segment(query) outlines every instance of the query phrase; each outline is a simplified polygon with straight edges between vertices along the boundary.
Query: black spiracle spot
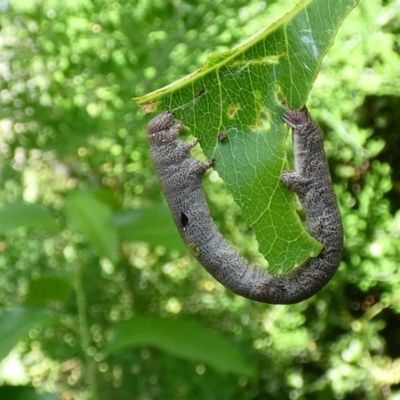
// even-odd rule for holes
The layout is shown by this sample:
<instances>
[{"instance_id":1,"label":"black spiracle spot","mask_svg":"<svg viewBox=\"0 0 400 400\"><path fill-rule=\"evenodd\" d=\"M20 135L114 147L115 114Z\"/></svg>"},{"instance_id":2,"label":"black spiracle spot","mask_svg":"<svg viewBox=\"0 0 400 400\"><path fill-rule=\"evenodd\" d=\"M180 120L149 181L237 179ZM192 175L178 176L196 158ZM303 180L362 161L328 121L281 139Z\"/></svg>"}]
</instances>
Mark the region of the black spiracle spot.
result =
<instances>
[{"instance_id":1,"label":"black spiracle spot","mask_svg":"<svg viewBox=\"0 0 400 400\"><path fill-rule=\"evenodd\" d=\"M181 212L181 215L180 220L182 228L188 227L187 226L189 222L189 219L187 215L185 213Z\"/></svg>"}]
</instances>

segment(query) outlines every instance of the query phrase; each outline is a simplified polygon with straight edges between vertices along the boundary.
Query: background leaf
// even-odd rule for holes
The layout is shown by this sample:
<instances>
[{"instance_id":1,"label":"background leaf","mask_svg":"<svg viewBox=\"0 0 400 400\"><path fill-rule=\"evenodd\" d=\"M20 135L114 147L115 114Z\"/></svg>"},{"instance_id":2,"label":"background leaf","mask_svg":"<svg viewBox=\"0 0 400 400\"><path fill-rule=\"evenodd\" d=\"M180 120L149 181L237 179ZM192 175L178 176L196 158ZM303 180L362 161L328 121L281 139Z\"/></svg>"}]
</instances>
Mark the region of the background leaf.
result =
<instances>
[{"instance_id":1,"label":"background leaf","mask_svg":"<svg viewBox=\"0 0 400 400\"><path fill-rule=\"evenodd\" d=\"M168 208L165 204L161 204L152 208L143 208L132 210L121 210L113 215L113 221L118 230L119 236L122 241L126 240L146 242L154 246L163 246L171 250L177 249L183 252L188 252L173 222L171 214Z\"/></svg>"},{"instance_id":2,"label":"background leaf","mask_svg":"<svg viewBox=\"0 0 400 400\"><path fill-rule=\"evenodd\" d=\"M74 191L67 198L64 208L65 213L73 228L85 236L85 239L103 256L107 257L111 260L116 260L119 241L116 229L112 221L112 213L110 208L105 204L89 193L80 191Z\"/></svg>"},{"instance_id":3,"label":"background leaf","mask_svg":"<svg viewBox=\"0 0 400 400\"><path fill-rule=\"evenodd\" d=\"M55 323L58 321L55 317L49 314L49 312L41 308L27 305L23 306L18 306L5 311L0 317L0 360L4 359L23 336L31 329L38 325L47 325Z\"/></svg>"},{"instance_id":4,"label":"background leaf","mask_svg":"<svg viewBox=\"0 0 400 400\"><path fill-rule=\"evenodd\" d=\"M293 200L293 193L278 180L281 170L288 167L285 153L287 129L282 122L283 102L293 109L304 105L318 71L322 58L332 43L338 29L345 17L356 4L358 0L303 0L289 13L242 44L227 52L210 56L202 68L160 90L136 99L144 110L173 110L177 118L182 118L195 137L201 138L201 146L208 159L216 158L214 167L232 192L236 202L242 210L244 218L256 234L260 251L266 258L271 272L285 272L302 263L311 255L315 256L322 247L306 233L296 212ZM220 143L216 138L220 132L226 132L228 140Z\"/></svg>"},{"instance_id":5,"label":"background leaf","mask_svg":"<svg viewBox=\"0 0 400 400\"><path fill-rule=\"evenodd\" d=\"M182 320L170 320L166 319L142 316L135 316L130 319L119 324L105 352L110 353L125 347L142 346L147 346L156 348L176 357L187 360L197 362L202 362L220 372L226 373L230 372L243 375L248 375L252 374L252 369L241 356L234 346L221 337L198 324L194 322Z\"/></svg>"},{"instance_id":6,"label":"background leaf","mask_svg":"<svg viewBox=\"0 0 400 400\"><path fill-rule=\"evenodd\" d=\"M20 202L16 202L7 205L0 209L0 232L5 233L18 228L23 227L55 231L59 229L53 217L42 207L35 204Z\"/></svg>"},{"instance_id":7,"label":"background leaf","mask_svg":"<svg viewBox=\"0 0 400 400\"><path fill-rule=\"evenodd\" d=\"M49 302L60 301L66 301L70 294L72 287L71 283L71 279L67 277L53 276L43 276L37 279L31 279L28 284L28 290L26 300L27 303L44 305Z\"/></svg>"}]
</instances>

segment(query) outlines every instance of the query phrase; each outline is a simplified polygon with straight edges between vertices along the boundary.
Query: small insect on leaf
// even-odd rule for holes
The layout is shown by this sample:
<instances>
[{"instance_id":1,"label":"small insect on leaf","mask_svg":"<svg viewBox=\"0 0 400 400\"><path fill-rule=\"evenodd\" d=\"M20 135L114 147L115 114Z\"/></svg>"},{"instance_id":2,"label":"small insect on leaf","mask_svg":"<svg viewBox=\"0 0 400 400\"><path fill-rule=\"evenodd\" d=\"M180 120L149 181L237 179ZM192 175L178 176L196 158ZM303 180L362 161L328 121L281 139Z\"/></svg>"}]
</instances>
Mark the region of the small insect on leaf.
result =
<instances>
[{"instance_id":1,"label":"small insect on leaf","mask_svg":"<svg viewBox=\"0 0 400 400\"><path fill-rule=\"evenodd\" d=\"M220 132L217 137L219 142L223 142L227 140L228 138L228 136L226 132Z\"/></svg>"}]
</instances>

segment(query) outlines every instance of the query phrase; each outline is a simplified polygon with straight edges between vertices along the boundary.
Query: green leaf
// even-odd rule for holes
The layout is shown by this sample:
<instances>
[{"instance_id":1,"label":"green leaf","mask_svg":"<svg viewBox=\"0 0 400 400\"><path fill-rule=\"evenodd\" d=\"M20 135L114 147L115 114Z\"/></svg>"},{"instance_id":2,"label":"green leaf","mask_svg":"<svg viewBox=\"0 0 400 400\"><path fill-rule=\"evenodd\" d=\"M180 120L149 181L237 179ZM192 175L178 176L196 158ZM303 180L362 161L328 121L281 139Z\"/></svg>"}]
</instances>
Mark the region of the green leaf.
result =
<instances>
[{"instance_id":1,"label":"green leaf","mask_svg":"<svg viewBox=\"0 0 400 400\"><path fill-rule=\"evenodd\" d=\"M28 291L26 299L27 303L44 305L49 302L60 301L66 301L68 298L71 291L71 281L68 277L52 276L43 276L38 279L30 280L28 284Z\"/></svg>"},{"instance_id":2,"label":"green leaf","mask_svg":"<svg viewBox=\"0 0 400 400\"><path fill-rule=\"evenodd\" d=\"M129 240L146 242L154 246L164 246L168 249L172 250L176 249L182 251L187 251L185 246L178 233L168 208L165 204L161 204L153 208L143 208L116 212L113 217L114 223L118 230L121 240Z\"/></svg>"},{"instance_id":3,"label":"green leaf","mask_svg":"<svg viewBox=\"0 0 400 400\"><path fill-rule=\"evenodd\" d=\"M222 373L233 373L245 375L251 375L252 371L240 354L231 343L200 325L192 321L176 320L171 320L153 317L139 316L135 316L130 319L119 324L109 344L104 351L108 354L126 347L143 346L153 347L173 356L186 360L203 363Z\"/></svg>"},{"instance_id":4,"label":"green leaf","mask_svg":"<svg viewBox=\"0 0 400 400\"><path fill-rule=\"evenodd\" d=\"M49 325L58 322L58 319L53 316L43 308L26 305L15 307L4 312L0 317L0 360L4 359L23 336L31 329L38 325Z\"/></svg>"},{"instance_id":5,"label":"green leaf","mask_svg":"<svg viewBox=\"0 0 400 400\"><path fill-rule=\"evenodd\" d=\"M0 399L7 400L59 400L60 398L57 394L44 393L37 393L33 387L25 386L0 386Z\"/></svg>"},{"instance_id":6,"label":"green leaf","mask_svg":"<svg viewBox=\"0 0 400 400\"><path fill-rule=\"evenodd\" d=\"M0 209L0 232L5 233L18 228L23 227L55 231L59 229L53 217L43 208L35 204L20 202L9 204Z\"/></svg>"},{"instance_id":7,"label":"green leaf","mask_svg":"<svg viewBox=\"0 0 400 400\"><path fill-rule=\"evenodd\" d=\"M103 256L108 258L114 262L117 258L117 254L119 242L117 231L112 220L112 211L108 206L99 200L93 195L87 192L79 191L74 191L68 197L65 204L64 209L65 214L74 229L84 235L87 241Z\"/></svg>"},{"instance_id":8,"label":"green leaf","mask_svg":"<svg viewBox=\"0 0 400 400\"><path fill-rule=\"evenodd\" d=\"M202 68L164 88L135 100L139 103L146 112L152 111L173 110L177 118L182 118L195 137L201 138L201 146L208 159L215 158L215 168L233 194L235 201L241 208L245 219L256 234L260 251L268 261L270 272L285 272L302 263L311 255L316 256L322 247L305 230L296 212L293 193L279 181L281 170L288 167L285 153L287 130L282 121L285 102L289 108L299 108L304 105L317 74L322 58L332 44L336 33L343 20L359 0L303 0L289 13L242 44L227 52L210 56ZM227 133L227 140L219 142L216 137L222 132Z\"/></svg>"}]
</instances>

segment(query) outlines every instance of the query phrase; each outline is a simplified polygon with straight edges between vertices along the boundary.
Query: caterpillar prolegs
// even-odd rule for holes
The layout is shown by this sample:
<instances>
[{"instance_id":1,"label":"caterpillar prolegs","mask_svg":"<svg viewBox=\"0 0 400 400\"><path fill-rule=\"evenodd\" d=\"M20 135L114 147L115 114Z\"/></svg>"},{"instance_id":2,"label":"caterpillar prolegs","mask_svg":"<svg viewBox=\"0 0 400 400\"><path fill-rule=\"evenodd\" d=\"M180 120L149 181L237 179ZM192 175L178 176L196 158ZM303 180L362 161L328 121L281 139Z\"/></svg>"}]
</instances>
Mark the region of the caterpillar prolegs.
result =
<instances>
[{"instance_id":1,"label":"caterpillar prolegs","mask_svg":"<svg viewBox=\"0 0 400 400\"><path fill-rule=\"evenodd\" d=\"M183 122L178 120L174 125L174 118L171 112L162 113L150 121L147 127L152 159L175 223L179 232L190 251L215 279L227 288L237 294L255 301L273 304L292 304L307 299L319 291L331 278L338 268L341 259L343 246L343 230L341 218L323 146L323 134L317 123L312 118L305 107L299 111L289 110L284 113L283 120L292 128L295 165L295 172L283 171L279 180L296 193L304 209L307 225L311 235L325 246L317 257L308 259L305 263L286 274L271 275L263 268L249 263L236 252L225 240L213 222L202 188L202 178L207 169L211 168L213 161L201 162L191 157L190 151L199 141L185 142L178 138Z\"/></svg>"}]
</instances>

